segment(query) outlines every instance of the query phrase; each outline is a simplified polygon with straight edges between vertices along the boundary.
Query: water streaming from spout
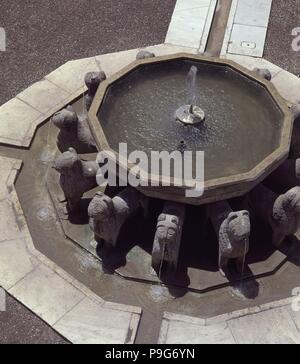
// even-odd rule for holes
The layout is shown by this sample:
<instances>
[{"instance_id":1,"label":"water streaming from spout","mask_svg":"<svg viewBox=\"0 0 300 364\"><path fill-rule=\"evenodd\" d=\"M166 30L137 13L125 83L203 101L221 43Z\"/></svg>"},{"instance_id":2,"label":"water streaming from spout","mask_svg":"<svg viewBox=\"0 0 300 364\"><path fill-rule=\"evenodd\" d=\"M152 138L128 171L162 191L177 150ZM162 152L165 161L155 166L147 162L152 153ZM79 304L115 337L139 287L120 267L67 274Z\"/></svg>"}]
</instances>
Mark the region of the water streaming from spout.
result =
<instances>
[{"instance_id":1,"label":"water streaming from spout","mask_svg":"<svg viewBox=\"0 0 300 364\"><path fill-rule=\"evenodd\" d=\"M82 115L86 115L88 112L86 107L85 94L86 93L85 90L85 83L83 84L82 103Z\"/></svg>"},{"instance_id":2,"label":"water streaming from spout","mask_svg":"<svg viewBox=\"0 0 300 364\"><path fill-rule=\"evenodd\" d=\"M196 81L198 69L196 66L191 66L186 78L186 104L181 106L177 109L175 114L175 118L185 124L195 124L205 120L205 112L197 105L196 86Z\"/></svg>"},{"instance_id":3,"label":"water streaming from spout","mask_svg":"<svg viewBox=\"0 0 300 364\"><path fill-rule=\"evenodd\" d=\"M162 268L163 268L164 259L166 248L166 244L164 241L163 245L162 254L161 258L159 271L158 273L158 277L161 281Z\"/></svg>"},{"instance_id":4,"label":"water streaming from spout","mask_svg":"<svg viewBox=\"0 0 300 364\"><path fill-rule=\"evenodd\" d=\"M191 105L191 113L193 110L193 106L196 105L196 101L197 97L196 96L196 79L198 70L196 66L191 66L191 67L186 79L187 99L187 104L190 105Z\"/></svg>"},{"instance_id":5,"label":"water streaming from spout","mask_svg":"<svg viewBox=\"0 0 300 364\"><path fill-rule=\"evenodd\" d=\"M245 265L247 250L247 244L248 246L247 238L245 238L244 241L244 249L243 260L241 274L240 281L241 289L243 284L243 279L244 275Z\"/></svg>"}]
</instances>

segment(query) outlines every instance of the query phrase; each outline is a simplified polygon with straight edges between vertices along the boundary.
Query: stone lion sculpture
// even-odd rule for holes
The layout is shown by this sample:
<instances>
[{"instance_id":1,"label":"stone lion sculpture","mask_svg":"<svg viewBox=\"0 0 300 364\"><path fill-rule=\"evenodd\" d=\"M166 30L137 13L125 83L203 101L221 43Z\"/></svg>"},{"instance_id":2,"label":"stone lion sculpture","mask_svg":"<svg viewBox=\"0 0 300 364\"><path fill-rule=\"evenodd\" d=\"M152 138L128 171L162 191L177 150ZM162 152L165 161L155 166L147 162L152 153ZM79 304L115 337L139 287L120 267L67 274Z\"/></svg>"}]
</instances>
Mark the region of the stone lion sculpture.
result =
<instances>
[{"instance_id":1,"label":"stone lion sculpture","mask_svg":"<svg viewBox=\"0 0 300 364\"><path fill-rule=\"evenodd\" d=\"M130 187L127 187L116 196L111 198L102 192L97 192L88 207L89 223L91 228L95 235L95 239L98 243L103 242L107 246L111 248L115 247L121 229L124 223L129 217L129 216L135 212L141 207L146 211L148 199L136 190Z\"/></svg>"},{"instance_id":2,"label":"stone lion sculpture","mask_svg":"<svg viewBox=\"0 0 300 364\"><path fill-rule=\"evenodd\" d=\"M88 72L85 76L84 80L87 88L88 88L88 90L84 98L86 110L88 111L90 108L95 95L100 84L102 82L107 79L106 78L106 74L102 71L98 71L100 72Z\"/></svg>"},{"instance_id":3,"label":"stone lion sculpture","mask_svg":"<svg viewBox=\"0 0 300 364\"><path fill-rule=\"evenodd\" d=\"M222 276L225 276L228 268L228 264L230 260L234 260L237 268L240 273L242 271L242 267L245 261L245 258L249 250L250 222L249 212L245 210L239 211L233 211L227 201L222 201L209 205L209 216L215 231L218 237L219 249L219 271Z\"/></svg>"},{"instance_id":4,"label":"stone lion sculpture","mask_svg":"<svg viewBox=\"0 0 300 364\"><path fill-rule=\"evenodd\" d=\"M64 193L67 202L66 213L70 213L78 208L81 199L84 193L96 187L97 186L96 175L99 167L97 163L92 161L84 161L80 159L75 149L70 147L69 150L60 155L54 162L53 168L60 173L60 185Z\"/></svg>"},{"instance_id":5,"label":"stone lion sculpture","mask_svg":"<svg viewBox=\"0 0 300 364\"><path fill-rule=\"evenodd\" d=\"M68 106L68 107L54 114L51 120L56 127L60 130L57 139L57 146L61 153L68 151L69 148L75 148L78 153L93 153L97 151L95 143L90 130L86 116L78 116L76 112L73 110L72 106Z\"/></svg>"},{"instance_id":6,"label":"stone lion sculpture","mask_svg":"<svg viewBox=\"0 0 300 364\"><path fill-rule=\"evenodd\" d=\"M272 238L272 242L276 247L280 246L285 238L294 234L297 232L300 226L300 188L299 186L289 189L286 193L279 195L262 185L260 185L250 192L250 205L255 213L262 219L268 223L272 229L273 236Z\"/></svg>"},{"instance_id":7,"label":"stone lion sculpture","mask_svg":"<svg viewBox=\"0 0 300 364\"><path fill-rule=\"evenodd\" d=\"M265 68L254 68L253 71L254 72L259 76L269 81L271 81L272 77L272 75L269 69Z\"/></svg>"},{"instance_id":8,"label":"stone lion sculpture","mask_svg":"<svg viewBox=\"0 0 300 364\"><path fill-rule=\"evenodd\" d=\"M146 59L147 58L151 58L155 57L155 54L146 50L142 50L138 52L136 56L136 60Z\"/></svg>"},{"instance_id":9,"label":"stone lion sculpture","mask_svg":"<svg viewBox=\"0 0 300 364\"><path fill-rule=\"evenodd\" d=\"M158 218L152 253L152 267L159 273L163 263L167 263L169 270L176 271L177 267L182 233L182 228L185 215L185 206L181 204L167 201L164 205L163 211Z\"/></svg>"}]
</instances>

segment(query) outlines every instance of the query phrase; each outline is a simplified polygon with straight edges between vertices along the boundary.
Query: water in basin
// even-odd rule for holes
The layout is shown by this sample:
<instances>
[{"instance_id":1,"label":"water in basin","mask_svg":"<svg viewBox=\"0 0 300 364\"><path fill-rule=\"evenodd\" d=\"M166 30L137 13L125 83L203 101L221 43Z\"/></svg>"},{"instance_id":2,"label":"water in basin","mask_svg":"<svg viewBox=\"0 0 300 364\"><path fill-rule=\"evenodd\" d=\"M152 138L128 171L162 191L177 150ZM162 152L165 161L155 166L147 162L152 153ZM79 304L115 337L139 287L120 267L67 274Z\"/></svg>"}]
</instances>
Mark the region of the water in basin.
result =
<instances>
[{"instance_id":1,"label":"water in basin","mask_svg":"<svg viewBox=\"0 0 300 364\"><path fill-rule=\"evenodd\" d=\"M205 152L205 180L228 176L249 171L277 148L280 140L282 114L275 102L262 85L253 80L226 66L208 63L202 61L177 60L141 66L110 86L98 113L98 116L107 139L112 148L118 150L119 142L127 142L129 151L140 150L150 154L151 150L160 151L165 150L170 152L179 149L180 144L184 142L187 150L197 150ZM205 113L205 122L193 125L186 125L176 119L175 112L186 100L186 77L192 65L198 68L195 88L197 101Z\"/></svg>"}]
</instances>

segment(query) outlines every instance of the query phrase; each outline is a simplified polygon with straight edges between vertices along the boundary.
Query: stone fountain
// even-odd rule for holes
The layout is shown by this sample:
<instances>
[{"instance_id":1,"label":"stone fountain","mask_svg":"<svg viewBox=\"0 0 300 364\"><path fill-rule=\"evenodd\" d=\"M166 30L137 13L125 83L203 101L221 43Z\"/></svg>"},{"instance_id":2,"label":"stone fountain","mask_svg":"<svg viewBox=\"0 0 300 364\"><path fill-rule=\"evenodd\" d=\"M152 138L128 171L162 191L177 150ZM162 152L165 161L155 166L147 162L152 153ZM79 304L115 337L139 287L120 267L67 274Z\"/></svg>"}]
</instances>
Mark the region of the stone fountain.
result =
<instances>
[{"instance_id":1,"label":"stone fountain","mask_svg":"<svg viewBox=\"0 0 300 364\"><path fill-rule=\"evenodd\" d=\"M272 238L269 243L279 248L285 238L298 232L300 217L299 156L297 122L293 130L294 119L298 117L296 105L291 110L272 85L270 71L257 68L251 72L230 61L185 54L157 57L152 53L142 51L137 56L137 60L116 74L106 79L104 72L88 74L85 79L88 91L85 97L86 112L78 116L71 106L55 114L52 119L59 131L57 146L62 153L54 163L54 168L61 174L60 184L67 201L66 214L74 213L84 193L97 188L88 207L91 228L99 249L105 247L106 254L113 255L120 249L122 229L127 220L142 214L146 220L153 203L160 202L156 225L153 231L152 266L158 277L162 279L162 269L176 271L183 251L182 237L189 218L187 212L190 206L202 207L202 223L212 225L220 252L215 256L221 274L230 277L230 261L235 262L235 270L243 275L251 231L250 226L253 217L258 218L272 230ZM172 178L170 186L163 185L165 175L153 175L146 168L139 176L140 180L157 183L140 184L135 187L121 185L111 191L97 189L99 166L94 159L87 161L81 156L104 150L117 157L119 143L127 143L128 152L139 150L150 156L152 150L179 151L204 151L204 191L202 195L192 198L186 196L186 191L194 188L191 180L180 186ZM132 163L119 158L117 172L128 173Z\"/></svg>"}]
</instances>

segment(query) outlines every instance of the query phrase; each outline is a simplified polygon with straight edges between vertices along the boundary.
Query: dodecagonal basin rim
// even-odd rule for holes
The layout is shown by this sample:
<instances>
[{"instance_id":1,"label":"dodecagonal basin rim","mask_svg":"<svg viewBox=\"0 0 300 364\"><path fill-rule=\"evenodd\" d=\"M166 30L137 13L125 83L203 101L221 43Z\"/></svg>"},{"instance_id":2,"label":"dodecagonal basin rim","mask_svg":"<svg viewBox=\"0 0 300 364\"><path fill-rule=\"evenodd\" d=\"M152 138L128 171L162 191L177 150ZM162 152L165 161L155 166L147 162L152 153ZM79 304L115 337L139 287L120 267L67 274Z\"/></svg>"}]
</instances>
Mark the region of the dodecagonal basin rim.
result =
<instances>
[{"instance_id":1,"label":"dodecagonal basin rim","mask_svg":"<svg viewBox=\"0 0 300 364\"><path fill-rule=\"evenodd\" d=\"M263 124L254 124L253 150L258 150L261 144L263 150L261 159L257 158L248 169L242 165L241 171L237 170L230 174L226 172L215 176L211 173L205 181L205 188L210 190L225 186L236 185L249 181L258 183L262 177L267 175L279 165L288 155L293 119L292 115L284 101L270 82L260 78L256 75L231 61L180 53L175 55L158 57L133 62L101 84L98 90L89 113L90 125L98 147L101 150L105 149L117 154L116 142L129 142L134 139L136 145L137 138L129 134L130 130L139 128L143 129L143 123L147 124L147 116L151 107L151 89L160 99L165 90L160 84L160 79L165 79L168 72L173 76L169 69L173 68L180 75L174 85L181 85L189 65L196 64L200 72L200 93L199 102L208 115L207 128L216 133L223 128L223 132L228 132L231 121L235 118L239 123L242 114L248 116L244 119L249 123L249 116L252 111L257 112L257 107L261 108L259 115L263 114L262 122L267 119L269 129ZM245 103L238 109L238 104L233 97L229 98L226 92L223 98L219 91L221 88L219 84L226 73L230 75L221 86L227 91L235 87L235 97L244 102L236 92L237 88L248 103L253 102L252 109ZM173 103L170 107L168 98L164 105L164 110L169 107L167 130L172 133L177 127L170 110L175 110ZM213 125L216 108L223 102L224 109L229 117L218 124ZM127 141L122 135L122 131L126 130L129 124L126 120L126 113L128 113L130 120L134 119L133 128L129 129ZM185 83L177 93L178 87L171 88L172 96L172 103L179 93L184 98L182 90L185 86ZM141 94L145 93L145 100L141 101L142 109L138 109L136 99L137 95ZM242 123L232 126L230 138L234 135L234 128L241 128L246 122L242 119ZM131 103L129 95L136 87L137 93L132 95L135 103ZM143 112L143 118L135 117L139 111L147 109L148 113ZM213 104L213 108L209 111L209 101L213 99L219 101ZM270 151L265 148L267 137L270 141L271 145ZM158 107L158 114L154 114L153 119L157 120L161 112ZM241 153L235 151L238 159L243 162ZM150 180L149 175L145 172L142 178ZM228 106L235 108L233 113L228 112ZM152 176L150 178L162 180L162 176ZM208 147L207 155L212 156L214 152L210 152ZM273 106L268 109L264 106L268 103ZM143 150L143 144L139 143L138 147ZM162 140L168 140L165 133ZM129 93L128 84L132 85ZM179 134L178 139L182 139L182 135ZM191 186L192 180L186 185ZM221 159L220 165L225 165ZM160 142L156 139L155 145ZM147 140L143 135L142 140ZM236 195L233 190L232 195ZM261 140L257 141L260 136Z\"/></svg>"}]
</instances>

